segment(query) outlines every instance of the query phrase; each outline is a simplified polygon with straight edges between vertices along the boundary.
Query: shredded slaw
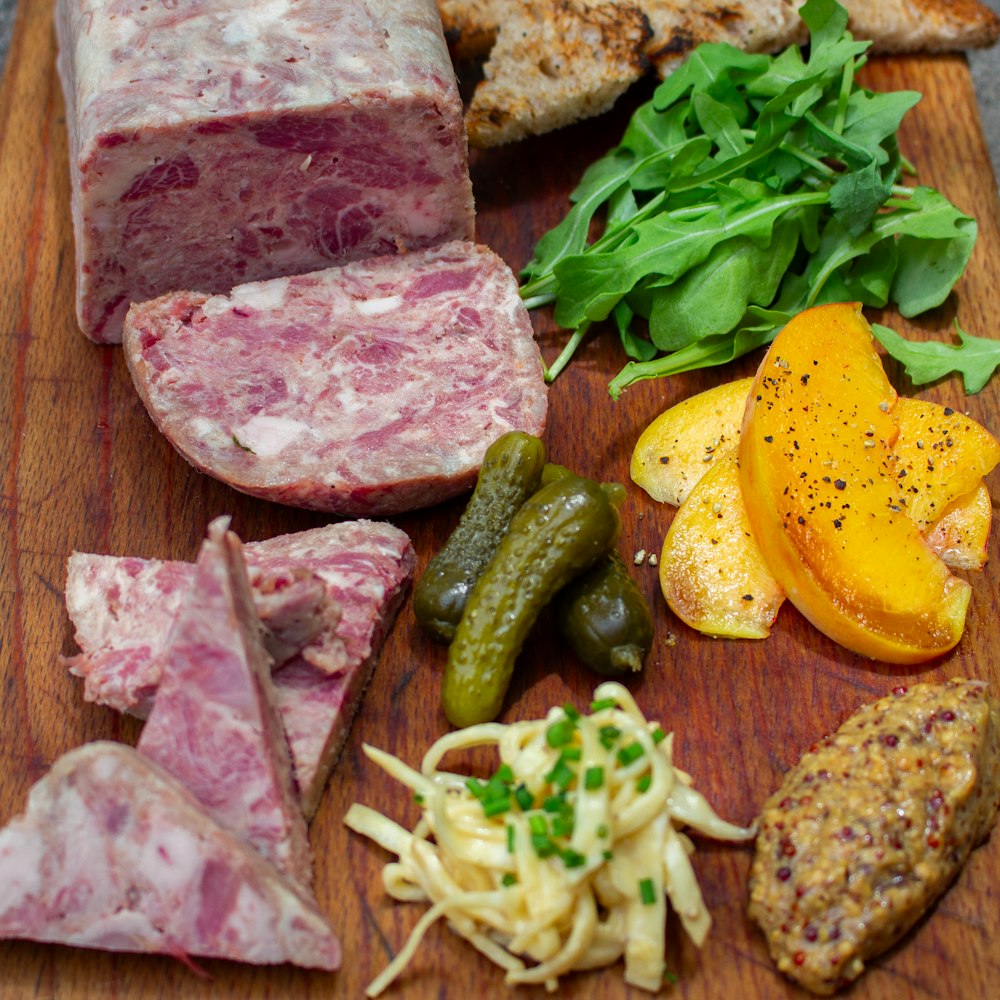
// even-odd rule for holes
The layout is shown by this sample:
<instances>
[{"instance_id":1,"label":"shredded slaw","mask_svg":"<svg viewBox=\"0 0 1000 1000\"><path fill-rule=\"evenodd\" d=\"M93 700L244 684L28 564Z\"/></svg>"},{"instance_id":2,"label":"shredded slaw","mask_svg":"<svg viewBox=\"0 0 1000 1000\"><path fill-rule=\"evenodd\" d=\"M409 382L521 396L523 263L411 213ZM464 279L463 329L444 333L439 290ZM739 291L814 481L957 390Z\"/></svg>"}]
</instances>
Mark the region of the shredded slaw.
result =
<instances>
[{"instance_id":1,"label":"shredded slaw","mask_svg":"<svg viewBox=\"0 0 1000 1000\"><path fill-rule=\"evenodd\" d=\"M747 841L755 832L723 821L672 760L673 738L643 716L629 692L616 682L599 685L588 716L568 706L552 709L544 720L477 725L447 734L430 746L418 772L390 754L365 744L365 755L413 792L424 813L412 832L365 805L353 804L344 819L349 828L375 841L399 859L383 868L383 886L394 900L431 902L401 951L368 988L368 996L378 996L406 969L428 928L440 917L503 970L507 985L542 984L554 991L561 974L605 966L624 956L625 982L655 993L664 983L667 898L691 939L700 947L712 926L690 860L694 845L681 829L687 827L718 840ZM439 768L447 753L490 744L498 748L501 766L486 782Z\"/></svg>"}]
</instances>

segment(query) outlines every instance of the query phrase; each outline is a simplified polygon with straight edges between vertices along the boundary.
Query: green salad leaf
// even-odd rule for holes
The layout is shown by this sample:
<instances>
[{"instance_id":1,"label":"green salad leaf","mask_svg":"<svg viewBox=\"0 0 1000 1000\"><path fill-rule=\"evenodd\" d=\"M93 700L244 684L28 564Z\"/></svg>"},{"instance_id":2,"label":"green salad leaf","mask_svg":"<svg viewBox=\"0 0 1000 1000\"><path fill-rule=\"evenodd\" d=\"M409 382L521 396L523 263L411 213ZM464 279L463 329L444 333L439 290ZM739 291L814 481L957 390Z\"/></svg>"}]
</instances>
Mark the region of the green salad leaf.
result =
<instances>
[{"instance_id":1,"label":"green salad leaf","mask_svg":"<svg viewBox=\"0 0 1000 1000\"><path fill-rule=\"evenodd\" d=\"M892 357L901 362L906 373L916 385L934 381L956 371L962 375L966 394L974 394L980 391L1000 365L1000 341L970 335L956 325L956 332L961 344L957 345L933 341L925 342L908 341L893 330L878 324L873 324L873 332Z\"/></svg>"},{"instance_id":2,"label":"green salad leaf","mask_svg":"<svg viewBox=\"0 0 1000 1000\"><path fill-rule=\"evenodd\" d=\"M591 165L570 197L571 207L564 219L541 238L522 274L521 296L529 308L553 304L555 322L572 333L564 349L546 373L551 382L565 366L594 323L612 319L629 362L608 388L614 397L634 382L728 362L769 342L794 314L816 304L848 300L877 308L894 302L902 315L910 317L942 304L963 271L976 241L976 222L932 188L901 184L905 163L896 142L900 122L921 97L915 92L874 93L857 86L856 77L870 43L855 40L846 29L847 13L835 0L809 0L799 11L810 33L808 48L793 46L776 55L747 54L727 44L702 44L634 113L618 146ZM879 338L917 382L924 372L962 371L968 387L985 384L992 343L959 332L960 345L917 344L890 337ZM597 238L590 239L596 220L603 220Z\"/></svg>"}]
</instances>

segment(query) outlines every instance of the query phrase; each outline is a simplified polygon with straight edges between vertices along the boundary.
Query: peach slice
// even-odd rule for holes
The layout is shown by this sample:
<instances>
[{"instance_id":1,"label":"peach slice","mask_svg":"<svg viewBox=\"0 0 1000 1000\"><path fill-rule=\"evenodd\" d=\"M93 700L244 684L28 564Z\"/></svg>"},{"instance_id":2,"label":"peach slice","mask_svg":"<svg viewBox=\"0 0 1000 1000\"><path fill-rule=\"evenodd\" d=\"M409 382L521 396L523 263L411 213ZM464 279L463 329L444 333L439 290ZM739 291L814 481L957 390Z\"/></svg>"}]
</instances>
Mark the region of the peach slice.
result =
<instances>
[{"instance_id":1,"label":"peach slice","mask_svg":"<svg viewBox=\"0 0 1000 1000\"><path fill-rule=\"evenodd\" d=\"M859 304L844 303L814 307L793 318L778 334L758 370L746 407L739 445L740 482L751 528L779 585L802 614L829 637L857 653L888 662L913 663L925 661L952 649L962 636L971 587L951 574L944 562L934 554L900 503L894 447L899 430L892 415L898 397L887 379Z\"/></svg>"},{"instance_id":2,"label":"peach slice","mask_svg":"<svg viewBox=\"0 0 1000 1000\"><path fill-rule=\"evenodd\" d=\"M710 465L678 510L664 541L659 563L660 587L669 607L682 621L699 631L717 637L761 639L767 637L784 597L753 537L741 494L735 451L731 451Z\"/></svg>"},{"instance_id":3,"label":"peach slice","mask_svg":"<svg viewBox=\"0 0 1000 1000\"><path fill-rule=\"evenodd\" d=\"M655 500L680 506L697 482L717 458L734 449L737 442L746 401L753 379L748 378L722 384L675 404L651 422L638 439L630 463L630 477Z\"/></svg>"},{"instance_id":4,"label":"peach slice","mask_svg":"<svg viewBox=\"0 0 1000 1000\"><path fill-rule=\"evenodd\" d=\"M939 518L953 501L972 492L976 486L1000 461L1000 443L979 423L951 407L922 400L900 397L892 414L900 432L894 447L897 483L901 498L911 519L923 532Z\"/></svg>"},{"instance_id":5,"label":"peach slice","mask_svg":"<svg viewBox=\"0 0 1000 1000\"><path fill-rule=\"evenodd\" d=\"M992 518L991 498L984 482L980 481L976 488L969 493L953 501L925 533L929 546L950 567L971 570L981 570L987 561L987 547Z\"/></svg>"}]
</instances>

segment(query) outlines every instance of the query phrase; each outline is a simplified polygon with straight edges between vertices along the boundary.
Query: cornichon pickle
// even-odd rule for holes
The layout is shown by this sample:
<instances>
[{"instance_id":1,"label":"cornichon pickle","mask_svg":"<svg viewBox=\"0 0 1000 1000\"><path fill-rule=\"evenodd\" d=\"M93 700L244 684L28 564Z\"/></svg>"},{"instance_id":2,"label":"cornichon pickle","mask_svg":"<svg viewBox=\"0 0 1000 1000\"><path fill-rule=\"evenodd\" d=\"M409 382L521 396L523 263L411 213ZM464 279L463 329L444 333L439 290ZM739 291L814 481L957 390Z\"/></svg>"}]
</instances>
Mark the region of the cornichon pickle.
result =
<instances>
[{"instance_id":1,"label":"cornichon pickle","mask_svg":"<svg viewBox=\"0 0 1000 1000\"><path fill-rule=\"evenodd\" d=\"M514 514L507 532L470 595L450 649L442 687L442 705L450 723L460 727L491 720L499 714L512 674L514 663L537 616L560 589L611 551L622 528L616 505L599 483L571 474L542 487Z\"/></svg>"},{"instance_id":2,"label":"cornichon pickle","mask_svg":"<svg viewBox=\"0 0 1000 1000\"><path fill-rule=\"evenodd\" d=\"M558 480L574 474L570 469L561 464L546 462L541 472L541 486L545 486ZM620 483L614 482L600 484L615 506L619 508L626 495L626 490Z\"/></svg>"},{"instance_id":3,"label":"cornichon pickle","mask_svg":"<svg viewBox=\"0 0 1000 1000\"><path fill-rule=\"evenodd\" d=\"M577 657L588 666L606 675L618 675L641 670L642 662L652 643L654 631L651 611L645 598L629 574L617 552L612 552L562 590L556 600L558 625ZM546 462L541 479L543 485L572 474L565 466ZM602 487L616 506L624 499L625 491L619 483L605 483Z\"/></svg>"},{"instance_id":4,"label":"cornichon pickle","mask_svg":"<svg viewBox=\"0 0 1000 1000\"><path fill-rule=\"evenodd\" d=\"M617 552L612 552L591 569L571 582L557 597L556 606L557 623L578 658L596 671L608 675L619 675L641 671L643 660L653 641L654 631L652 616L648 603Z\"/></svg>"},{"instance_id":5,"label":"cornichon pickle","mask_svg":"<svg viewBox=\"0 0 1000 1000\"><path fill-rule=\"evenodd\" d=\"M416 617L434 637L444 642L451 642L469 594L507 529L513 515L523 503L539 486L545 459L545 448L540 438L516 431L504 434L487 449L481 465L475 489L455 529L443 547L431 560L414 589L413 606Z\"/></svg>"},{"instance_id":6,"label":"cornichon pickle","mask_svg":"<svg viewBox=\"0 0 1000 1000\"><path fill-rule=\"evenodd\" d=\"M557 480L573 474L571 470L565 466L557 463L546 462L543 467L541 475L541 481L540 485L544 486Z\"/></svg>"}]
</instances>

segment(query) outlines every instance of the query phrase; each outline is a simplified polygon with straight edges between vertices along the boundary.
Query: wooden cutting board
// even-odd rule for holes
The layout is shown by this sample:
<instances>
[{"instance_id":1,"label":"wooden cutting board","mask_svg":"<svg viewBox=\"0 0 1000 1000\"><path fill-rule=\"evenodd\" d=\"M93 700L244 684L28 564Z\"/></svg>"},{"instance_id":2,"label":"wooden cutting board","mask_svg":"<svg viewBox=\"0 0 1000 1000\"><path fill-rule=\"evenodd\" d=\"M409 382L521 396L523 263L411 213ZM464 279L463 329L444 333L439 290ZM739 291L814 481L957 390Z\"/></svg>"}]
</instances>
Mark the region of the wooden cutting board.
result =
<instances>
[{"instance_id":1,"label":"wooden cutting board","mask_svg":"<svg viewBox=\"0 0 1000 1000\"><path fill-rule=\"evenodd\" d=\"M0 515L0 824L22 811L28 789L65 750L97 738L135 742L139 723L82 701L81 683L67 675L58 658L75 650L62 599L66 558L72 550L191 559L210 518L227 511L246 541L324 523L321 517L248 499L191 470L154 429L132 389L119 349L92 346L76 329L73 314L73 262L64 112L56 77L49 0L23 0L0 96L0 231L3 487ZM311 831L320 904L344 942L344 967L337 975L205 961L206 978L167 958L103 954L20 942L0 943L0 998L255 998L356 997L402 944L423 908L387 902L379 877L385 854L341 825L349 804L361 800L407 823L416 818L407 795L362 758L363 739L416 763L426 746L446 729L437 695L444 655L416 629L407 603L393 631ZM966 636L953 654L927 668L907 669L868 662L837 648L786 606L766 642L723 642L701 638L672 617L659 597L655 568L633 567L656 611L657 640L642 677L631 686L645 713L676 733L678 759L725 818L746 823L800 753L859 706L901 683L968 675L1000 683L1000 553L994 536L986 572L970 575L974 591ZM948 338L954 316L973 334L992 336L1000 293L1000 212L965 62L961 57L891 59L871 65L867 81L877 89L917 88L926 95L903 129L903 149L925 180L979 219L980 239L967 274L946 306L915 324L872 314L910 336ZM1000 981L1000 834L994 834L927 918L865 976L852 997L986 997ZM587 474L628 483L628 456L641 429L666 406L721 379L751 373L756 356L722 370L643 384L612 403L605 386L623 361L610 336L590 341L553 387L547 441L551 458ZM519 269L539 235L562 216L567 193L590 160L615 142L638 93L609 117L474 158L473 175L479 213L478 236ZM745 917L749 849L702 843L694 862L716 926L701 952L690 945L670 918L668 959L684 998L795 996L799 992L775 973L761 938ZM459 998L503 995L502 975L443 926L436 926L391 996ZM599 678L574 664L543 618L520 665L503 719L534 718L568 699L585 706ZM631 486L624 511L623 553L658 551L671 514ZM1000 430L1000 383L967 400L957 379L949 379L918 393L966 410L995 431ZM394 520L412 535L422 565L455 523L461 506L456 503ZM566 979L563 993L571 997L628 995L618 967ZM551 360L563 340L544 314L535 317L543 353ZM903 394L914 390L893 366L889 373ZM1000 476L992 475L991 490L1000 497Z\"/></svg>"}]
</instances>

